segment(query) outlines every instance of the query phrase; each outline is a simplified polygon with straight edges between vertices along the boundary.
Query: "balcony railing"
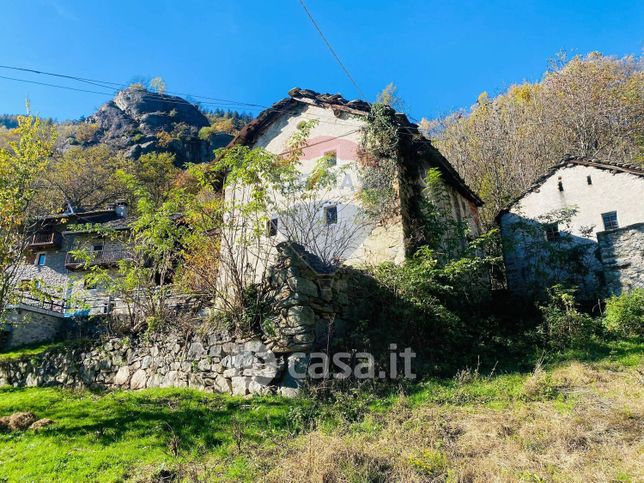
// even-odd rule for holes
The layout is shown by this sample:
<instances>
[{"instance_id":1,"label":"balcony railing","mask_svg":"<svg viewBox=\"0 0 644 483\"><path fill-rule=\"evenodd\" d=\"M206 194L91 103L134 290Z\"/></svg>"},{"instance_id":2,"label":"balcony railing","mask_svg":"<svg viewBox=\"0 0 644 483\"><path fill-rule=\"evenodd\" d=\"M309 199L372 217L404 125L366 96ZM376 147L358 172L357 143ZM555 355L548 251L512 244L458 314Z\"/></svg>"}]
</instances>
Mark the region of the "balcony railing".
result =
<instances>
[{"instance_id":1,"label":"balcony railing","mask_svg":"<svg viewBox=\"0 0 644 483\"><path fill-rule=\"evenodd\" d=\"M60 248L62 243L62 238L61 234L56 232L50 233L36 233L31 236L28 241L28 247L33 249L48 248Z\"/></svg>"},{"instance_id":2,"label":"balcony railing","mask_svg":"<svg viewBox=\"0 0 644 483\"><path fill-rule=\"evenodd\" d=\"M50 297L37 298L31 295L25 294L21 294L18 300L21 304L35 307L47 310L51 312L57 312L63 314L65 311L65 302L66 301Z\"/></svg>"},{"instance_id":3,"label":"balcony railing","mask_svg":"<svg viewBox=\"0 0 644 483\"><path fill-rule=\"evenodd\" d=\"M66 254L65 267L70 270L76 270L86 268L87 264L90 266L101 266L105 267L114 266L121 260L125 259L131 254L126 250L103 250L90 253L89 261L86 260L80 257L75 256L70 253Z\"/></svg>"}]
</instances>

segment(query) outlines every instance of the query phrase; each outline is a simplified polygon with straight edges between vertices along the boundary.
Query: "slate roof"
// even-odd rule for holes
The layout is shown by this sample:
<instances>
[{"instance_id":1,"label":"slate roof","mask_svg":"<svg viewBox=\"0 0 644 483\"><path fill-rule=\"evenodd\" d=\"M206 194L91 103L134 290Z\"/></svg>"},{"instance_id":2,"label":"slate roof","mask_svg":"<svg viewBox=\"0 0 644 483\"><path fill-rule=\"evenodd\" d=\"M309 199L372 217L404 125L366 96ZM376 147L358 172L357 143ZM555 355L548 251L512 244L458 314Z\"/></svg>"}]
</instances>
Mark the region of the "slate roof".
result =
<instances>
[{"instance_id":1,"label":"slate roof","mask_svg":"<svg viewBox=\"0 0 644 483\"><path fill-rule=\"evenodd\" d=\"M114 230L127 230L132 221L132 217L122 217L117 214L114 209L100 209L102 210L80 211L73 213L50 214L42 218L42 222L41 229L47 226L58 225L63 223L67 226L82 225L91 224ZM82 233L86 230L79 229L77 230L68 230L67 233Z\"/></svg>"},{"instance_id":2,"label":"slate roof","mask_svg":"<svg viewBox=\"0 0 644 483\"><path fill-rule=\"evenodd\" d=\"M510 211L510 209L528 194L536 191L552 176L560 169L574 165L586 166L609 171L616 173L621 172L644 177L644 167L640 165L601 160L587 157L582 157L567 155L559 162L548 169L545 173L535 180L533 184L524 191L497 214L496 219L498 223L502 215Z\"/></svg>"},{"instance_id":3,"label":"slate roof","mask_svg":"<svg viewBox=\"0 0 644 483\"><path fill-rule=\"evenodd\" d=\"M362 100L347 100L339 94L323 94L307 89L293 88L288 93L289 97L277 102L262 112L239 132L228 146L239 145L252 146L260 135L274 122L286 113L291 113L297 108L305 104L328 108L336 112L344 112L358 116L367 116L371 109L371 104ZM413 154L405 162L413 162L419 159L428 159L439 168L446 182L452 185L464 196L478 206L482 206L483 202L467 185L460 175L442 154L418 130L418 126L408 120L405 114L396 112L394 115L400 128L401 137L408 145L404 152Z\"/></svg>"}]
</instances>

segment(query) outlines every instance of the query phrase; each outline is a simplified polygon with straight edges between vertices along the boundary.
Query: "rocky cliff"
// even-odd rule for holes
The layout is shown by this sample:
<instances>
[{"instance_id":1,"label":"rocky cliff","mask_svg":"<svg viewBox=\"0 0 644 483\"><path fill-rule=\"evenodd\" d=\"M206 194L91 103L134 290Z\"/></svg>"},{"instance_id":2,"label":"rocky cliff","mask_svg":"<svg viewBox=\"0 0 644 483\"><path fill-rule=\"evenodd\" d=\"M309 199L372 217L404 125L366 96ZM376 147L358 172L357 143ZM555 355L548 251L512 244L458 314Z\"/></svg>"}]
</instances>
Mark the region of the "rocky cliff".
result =
<instances>
[{"instance_id":1,"label":"rocky cliff","mask_svg":"<svg viewBox=\"0 0 644 483\"><path fill-rule=\"evenodd\" d=\"M127 156L135 159L143 154L151 152L170 152L175 154L177 165L202 162L212 159L214 149L225 146L232 138L229 134L213 132L199 136L199 130L210 125L207 118L197 107L180 97L155 93L139 87L130 87L121 91L110 101L101 106L97 112L78 125L75 134L65 140L66 145L78 145L89 146L101 143L107 145L116 150L125 152Z\"/></svg>"}]
</instances>

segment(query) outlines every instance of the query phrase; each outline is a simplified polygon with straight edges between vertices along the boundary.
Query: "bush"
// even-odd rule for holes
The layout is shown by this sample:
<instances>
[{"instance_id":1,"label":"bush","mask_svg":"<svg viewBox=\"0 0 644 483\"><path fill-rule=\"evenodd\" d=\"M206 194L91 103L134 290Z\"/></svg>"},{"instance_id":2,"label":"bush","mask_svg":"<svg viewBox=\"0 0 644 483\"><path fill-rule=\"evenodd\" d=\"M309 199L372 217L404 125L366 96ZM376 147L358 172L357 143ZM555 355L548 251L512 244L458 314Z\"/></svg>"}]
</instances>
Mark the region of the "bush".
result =
<instances>
[{"instance_id":1,"label":"bush","mask_svg":"<svg viewBox=\"0 0 644 483\"><path fill-rule=\"evenodd\" d=\"M575 299L574 289L568 289L558 284L548 289L548 303L540 307L543 320L538 329L546 345L556 349L563 349L577 345L586 341L597 332L597 324L591 316L578 311Z\"/></svg>"},{"instance_id":2,"label":"bush","mask_svg":"<svg viewBox=\"0 0 644 483\"><path fill-rule=\"evenodd\" d=\"M603 323L604 327L610 334L623 337L636 336L644 336L644 289L638 288L628 292L624 293L618 296L613 296L607 299Z\"/></svg>"}]
</instances>

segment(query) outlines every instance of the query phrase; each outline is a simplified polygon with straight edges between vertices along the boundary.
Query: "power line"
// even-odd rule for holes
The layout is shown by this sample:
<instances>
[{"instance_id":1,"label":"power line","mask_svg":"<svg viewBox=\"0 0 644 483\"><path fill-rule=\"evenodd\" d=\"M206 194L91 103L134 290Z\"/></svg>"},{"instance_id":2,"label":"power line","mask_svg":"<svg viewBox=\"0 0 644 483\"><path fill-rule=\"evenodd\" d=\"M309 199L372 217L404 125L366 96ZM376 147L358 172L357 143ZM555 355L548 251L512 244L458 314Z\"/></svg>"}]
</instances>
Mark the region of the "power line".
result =
<instances>
[{"instance_id":1,"label":"power line","mask_svg":"<svg viewBox=\"0 0 644 483\"><path fill-rule=\"evenodd\" d=\"M114 93L93 91L89 90L76 88L68 86L64 86L60 85L47 83L36 81L24 79L15 78L6 76L1 76L0 74L0 78L8 80L16 81L46 86L76 91L81 92L98 94L103 95L112 95Z\"/></svg>"},{"instance_id":2,"label":"power line","mask_svg":"<svg viewBox=\"0 0 644 483\"><path fill-rule=\"evenodd\" d=\"M0 68L68 79L88 83L109 89L111 89L111 92L101 92L90 90L71 87L58 84L53 84L12 77L0 76L0 78L14 81L40 85L63 89L96 94L113 96L119 89L100 84L110 84L114 86L128 87L128 84L123 84L63 74L11 66L0 65ZM262 110L271 108L279 112L289 112L289 110L279 109L269 106L225 99L221 99L187 93L175 93L168 91L169 95L170 94L195 98L210 99L219 99L221 102L199 101L200 103L223 108L234 108L256 110ZM344 120L326 121L310 114L302 113L303 116L312 119L316 119L320 122L328 124L352 126L358 127L362 124L349 122ZM174 100L156 93L147 91L148 96L162 100L167 104L184 104L185 100Z\"/></svg>"},{"instance_id":3,"label":"power line","mask_svg":"<svg viewBox=\"0 0 644 483\"><path fill-rule=\"evenodd\" d=\"M128 84L124 84L72 75L14 66L0 65L0 69L5 69L61 78L85 83L110 90L110 92L105 92L79 88L57 84L53 84L26 79L4 76L0 75L0 79L15 81L80 92L111 96L118 92L119 88L123 88L128 87ZM215 100L220 102L202 101L198 101L204 104L218 107L229 108L239 107L243 109L272 109L278 112L288 113L290 111L286 109L280 109L270 106L233 100L186 93L180 93L168 91L169 94L194 98ZM302 116L317 120L322 123L336 125L341 124L348 127L363 127L363 123L356 123L343 120L327 121L312 114L304 113L300 113ZM184 100L174 100L156 93L147 91L147 95L164 101L164 103L177 105L184 104ZM413 133L414 129L408 126L397 126L402 130Z\"/></svg>"},{"instance_id":4,"label":"power line","mask_svg":"<svg viewBox=\"0 0 644 483\"><path fill-rule=\"evenodd\" d=\"M317 31L335 59L361 96L361 97L366 98L364 93L351 75L349 71L341 60L329 41L324 34L310 11L305 4L304 0L299 0L299 2L305 11L309 18L311 22Z\"/></svg>"}]
</instances>

